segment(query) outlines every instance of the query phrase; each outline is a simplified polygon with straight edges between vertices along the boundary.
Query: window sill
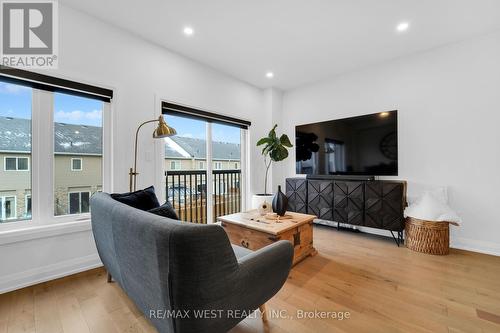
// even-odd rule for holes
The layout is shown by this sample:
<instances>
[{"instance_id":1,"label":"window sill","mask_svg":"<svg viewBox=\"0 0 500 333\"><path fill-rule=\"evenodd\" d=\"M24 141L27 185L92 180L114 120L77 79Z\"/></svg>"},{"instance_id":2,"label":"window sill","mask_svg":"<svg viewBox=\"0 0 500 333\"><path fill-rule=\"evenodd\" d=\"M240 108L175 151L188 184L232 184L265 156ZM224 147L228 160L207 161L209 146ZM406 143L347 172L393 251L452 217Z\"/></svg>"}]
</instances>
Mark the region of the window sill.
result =
<instances>
[{"instance_id":1,"label":"window sill","mask_svg":"<svg viewBox=\"0 0 500 333\"><path fill-rule=\"evenodd\" d=\"M90 218L82 220L54 224L40 225L32 225L13 230L0 231L0 246L3 245L31 240L52 237L67 234L88 231L92 229L91 227Z\"/></svg>"}]
</instances>

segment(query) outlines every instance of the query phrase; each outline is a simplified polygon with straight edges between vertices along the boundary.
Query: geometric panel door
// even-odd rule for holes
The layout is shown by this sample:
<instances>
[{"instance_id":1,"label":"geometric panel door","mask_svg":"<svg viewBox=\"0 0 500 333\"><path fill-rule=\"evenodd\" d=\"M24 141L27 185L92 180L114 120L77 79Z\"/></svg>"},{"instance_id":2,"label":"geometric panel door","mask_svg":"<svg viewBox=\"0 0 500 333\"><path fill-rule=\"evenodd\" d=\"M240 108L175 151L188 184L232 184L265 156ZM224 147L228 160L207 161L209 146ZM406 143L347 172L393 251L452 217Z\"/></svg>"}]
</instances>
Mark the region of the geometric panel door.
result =
<instances>
[{"instance_id":1,"label":"geometric panel door","mask_svg":"<svg viewBox=\"0 0 500 333\"><path fill-rule=\"evenodd\" d=\"M320 219L329 220L331 221L333 218L332 210L333 202L333 181L325 180L308 180L308 213L315 215Z\"/></svg>"},{"instance_id":2,"label":"geometric panel door","mask_svg":"<svg viewBox=\"0 0 500 333\"><path fill-rule=\"evenodd\" d=\"M288 211L307 214L307 180L303 178L287 178L286 181L286 195L288 198Z\"/></svg>"},{"instance_id":3,"label":"geometric panel door","mask_svg":"<svg viewBox=\"0 0 500 333\"><path fill-rule=\"evenodd\" d=\"M360 181L334 181L334 205L333 220L336 222L354 225L364 225L364 182Z\"/></svg>"},{"instance_id":4,"label":"geometric panel door","mask_svg":"<svg viewBox=\"0 0 500 333\"><path fill-rule=\"evenodd\" d=\"M401 182L377 181L366 182L365 195L366 195L365 210L365 225L369 227L380 228L395 231L402 231L404 228L404 215L403 217L404 204L403 200L404 196L404 184Z\"/></svg>"}]
</instances>

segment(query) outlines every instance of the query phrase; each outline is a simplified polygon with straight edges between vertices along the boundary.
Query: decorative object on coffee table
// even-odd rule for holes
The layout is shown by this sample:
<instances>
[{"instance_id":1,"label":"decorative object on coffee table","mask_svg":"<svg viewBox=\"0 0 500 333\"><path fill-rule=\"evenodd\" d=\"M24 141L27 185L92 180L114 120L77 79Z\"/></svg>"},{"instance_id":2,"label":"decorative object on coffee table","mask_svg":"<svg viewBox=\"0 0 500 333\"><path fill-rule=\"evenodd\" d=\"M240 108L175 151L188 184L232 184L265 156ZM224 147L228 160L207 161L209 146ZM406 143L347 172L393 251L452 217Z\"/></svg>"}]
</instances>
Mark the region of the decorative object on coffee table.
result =
<instances>
[{"instance_id":1,"label":"decorative object on coffee table","mask_svg":"<svg viewBox=\"0 0 500 333\"><path fill-rule=\"evenodd\" d=\"M273 212L280 216L284 216L288 207L288 199L286 195L281 191L281 186L278 186L278 191L274 196L272 204Z\"/></svg>"},{"instance_id":2,"label":"decorative object on coffee table","mask_svg":"<svg viewBox=\"0 0 500 333\"><path fill-rule=\"evenodd\" d=\"M290 219L294 218L293 217L293 216L289 214L285 214L282 216L281 216L276 213L269 213L264 216L266 220L274 220L279 223L280 222L283 220Z\"/></svg>"},{"instance_id":3,"label":"decorative object on coffee table","mask_svg":"<svg viewBox=\"0 0 500 333\"><path fill-rule=\"evenodd\" d=\"M271 204L269 202L265 201L259 205L257 209L258 213L262 216L263 216L271 212L272 210Z\"/></svg>"},{"instance_id":4,"label":"decorative object on coffee table","mask_svg":"<svg viewBox=\"0 0 500 333\"><path fill-rule=\"evenodd\" d=\"M280 240L287 240L291 242L294 247L294 256L293 263L294 265L309 256L314 256L317 252L313 246L313 221L317 216L291 212L287 212L285 216L278 221L276 221L277 216L268 218L268 215L263 217L255 210L252 211L239 213L218 217L218 220L226 232L232 244L242 246L252 250L257 250Z\"/></svg>"},{"instance_id":5,"label":"decorative object on coffee table","mask_svg":"<svg viewBox=\"0 0 500 333\"><path fill-rule=\"evenodd\" d=\"M146 124L156 122L158 123L157 127L153 133L153 138L158 139L176 135L177 133L175 129L167 125L162 114L157 119L146 121L140 124L136 131L135 137L134 162L134 167L129 169L129 191L131 192L136 190L136 181L138 173L137 170L137 163L138 143L138 139L139 129Z\"/></svg>"},{"instance_id":6,"label":"decorative object on coffee table","mask_svg":"<svg viewBox=\"0 0 500 333\"><path fill-rule=\"evenodd\" d=\"M262 203L267 200L272 200L272 194L267 193L268 183L268 173L272 162L277 162L282 161L288 157L288 148L293 147L287 135L283 133L279 138L276 132L277 125L274 125L267 137L263 137L257 142L257 146L265 145L263 146L262 153L266 170L265 172L264 193L260 194L254 194L252 198L252 208L255 209Z\"/></svg>"}]
</instances>

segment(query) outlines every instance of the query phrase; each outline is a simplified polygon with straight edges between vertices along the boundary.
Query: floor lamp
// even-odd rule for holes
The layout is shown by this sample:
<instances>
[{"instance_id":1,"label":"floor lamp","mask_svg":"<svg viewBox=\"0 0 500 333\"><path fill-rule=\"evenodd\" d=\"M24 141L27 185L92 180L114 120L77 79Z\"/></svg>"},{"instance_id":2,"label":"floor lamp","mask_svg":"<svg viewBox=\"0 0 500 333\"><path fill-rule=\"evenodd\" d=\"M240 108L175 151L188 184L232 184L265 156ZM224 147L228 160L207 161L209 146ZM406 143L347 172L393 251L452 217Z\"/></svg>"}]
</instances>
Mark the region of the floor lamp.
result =
<instances>
[{"instance_id":1,"label":"floor lamp","mask_svg":"<svg viewBox=\"0 0 500 333\"><path fill-rule=\"evenodd\" d=\"M134 167L130 168L129 175L129 182L130 192L135 191L136 189L136 182L138 173L137 169L138 137L139 131L144 124L153 123L158 123L157 127L153 133L153 138L158 139L172 136L177 134L176 130L172 127L168 126L161 114L157 119L146 121L139 125L136 132L135 139Z\"/></svg>"}]
</instances>

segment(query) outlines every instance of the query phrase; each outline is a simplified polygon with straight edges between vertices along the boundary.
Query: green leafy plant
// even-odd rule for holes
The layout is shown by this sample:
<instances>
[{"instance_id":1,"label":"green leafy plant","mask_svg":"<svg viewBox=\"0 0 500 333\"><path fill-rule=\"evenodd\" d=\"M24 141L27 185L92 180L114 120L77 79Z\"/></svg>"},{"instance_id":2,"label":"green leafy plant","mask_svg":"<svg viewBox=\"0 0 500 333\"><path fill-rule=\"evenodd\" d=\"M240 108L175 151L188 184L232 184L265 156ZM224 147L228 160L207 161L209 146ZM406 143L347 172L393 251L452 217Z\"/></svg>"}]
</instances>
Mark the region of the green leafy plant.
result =
<instances>
[{"instance_id":1,"label":"green leafy plant","mask_svg":"<svg viewBox=\"0 0 500 333\"><path fill-rule=\"evenodd\" d=\"M266 168L265 179L264 194L267 194L268 174L269 168L272 162L278 162L286 159L289 154L287 149L293 147L288 136L285 133L278 137L276 133L277 124L276 123L269 133L267 137L264 137L257 141L257 146L264 146L262 150L262 154L264 157L264 161Z\"/></svg>"}]
</instances>

